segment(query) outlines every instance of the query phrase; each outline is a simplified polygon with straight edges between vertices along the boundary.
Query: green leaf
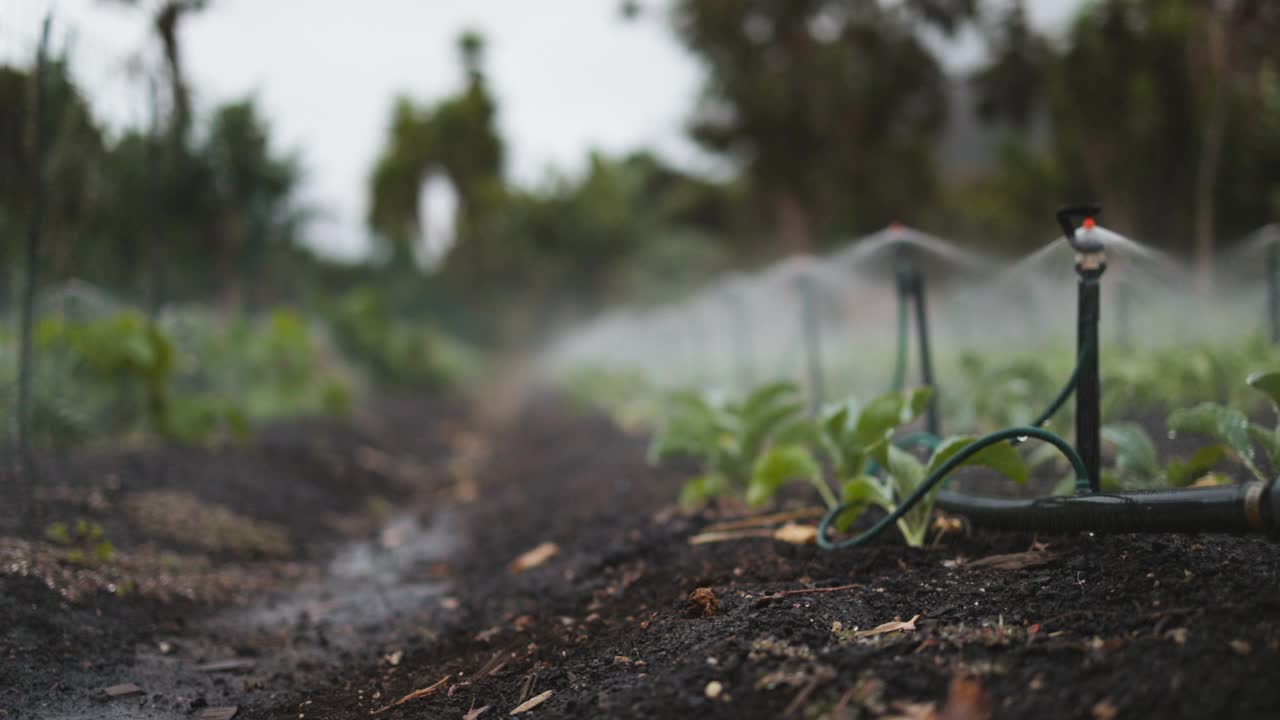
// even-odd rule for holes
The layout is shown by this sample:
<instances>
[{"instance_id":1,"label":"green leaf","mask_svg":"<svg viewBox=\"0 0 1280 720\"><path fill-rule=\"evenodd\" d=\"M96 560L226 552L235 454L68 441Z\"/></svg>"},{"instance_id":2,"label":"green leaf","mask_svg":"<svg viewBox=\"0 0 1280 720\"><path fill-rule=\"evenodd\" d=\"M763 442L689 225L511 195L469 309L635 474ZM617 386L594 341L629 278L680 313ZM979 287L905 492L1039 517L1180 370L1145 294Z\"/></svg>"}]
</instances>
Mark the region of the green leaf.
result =
<instances>
[{"instance_id":1,"label":"green leaf","mask_svg":"<svg viewBox=\"0 0 1280 720\"><path fill-rule=\"evenodd\" d=\"M738 410L742 416L747 417L766 413L780 405L792 403L800 394L799 386L789 381L779 381L772 383L766 384L752 391L743 402Z\"/></svg>"},{"instance_id":2,"label":"green leaf","mask_svg":"<svg viewBox=\"0 0 1280 720\"><path fill-rule=\"evenodd\" d=\"M919 417L926 410L933 395L933 390L929 387L919 387L909 391L903 410L899 424L905 424Z\"/></svg>"},{"instance_id":3,"label":"green leaf","mask_svg":"<svg viewBox=\"0 0 1280 720\"><path fill-rule=\"evenodd\" d=\"M821 434L820 426L812 420L805 418L798 418L779 427L775 432L772 439L775 444L813 444L819 442Z\"/></svg>"},{"instance_id":4,"label":"green leaf","mask_svg":"<svg viewBox=\"0 0 1280 720\"><path fill-rule=\"evenodd\" d=\"M807 448L801 445L793 444L773 447L755 462L747 492L747 501L750 506L757 507L768 502L787 481L801 479L816 484L823 484L821 469Z\"/></svg>"},{"instance_id":5,"label":"green leaf","mask_svg":"<svg viewBox=\"0 0 1280 720\"><path fill-rule=\"evenodd\" d=\"M1229 450L1225 444L1212 444L1201 448L1194 453L1190 459L1185 461L1175 458L1170 461L1165 472L1169 484L1178 487L1184 487L1191 484L1204 475L1225 458Z\"/></svg>"},{"instance_id":6,"label":"green leaf","mask_svg":"<svg viewBox=\"0 0 1280 720\"><path fill-rule=\"evenodd\" d=\"M695 477L688 480L681 488L678 501L680 506L687 510L695 509L704 504L709 499L730 493L730 485L722 475L712 473Z\"/></svg>"},{"instance_id":7,"label":"green leaf","mask_svg":"<svg viewBox=\"0 0 1280 720\"><path fill-rule=\"evenodd\" d=\"M965 460L961 466L982 466L995 471L1018 484L1025 484L1029 474L1029 470L1014 446L1006 442L999 442L987 446ZM954 436L942 441L930 460L926 474L932 474L950 459L974 442L976 438L969 436Z\"/></svg>"},{"instance_id":8,"label":"green leaf","mask_svg":"<svg viewBox=\"0 0 1280 720\"><path fill-rule=\"evenodd\" d=\"M891 512L895 507L891 493L878 479L865 475L860 475L845 482L842 488L841 503L849 506L836 520L837 529L844 530L851 526L872 504Z\"/></svg>"},{"instance_id":9,"label":"green leaf","mask_svg":"<svg viewBox=\"0 0 1280 720\"><path fill-rule=\"evenodd\" d=\"M1260 372L1249 375L1246 381L1248 385L1265 394L1271 401L1277 412L1280 413L1280 372Z\"/></svg>"},{"instance_id":10,"label":"green leaf","mask_svg":"<svg viewBox=\"0 0 1280 720\"><path fill-rule=\"evenodd\" d=\"M1277 435L1277 431L1261 427L1255 424L1250 424L1249 429L1250 436L1262 447L1272 468L1280 467L1280 436Z\"/></svg>"},{"instance_id":11,"label":"green leaf","mask_svg":"<svg viewBox=\"0 0 1280 720\"><path fill-rule=\"evenodd\" d=\"M721 430L718 410L704 398L694 392L675 392L669 397L666 422L649 447L648 458L651 464L655 464L668 457L685 454L707 456L715 453L720 441Z\"/></svg>"},{"instance_id":12,"label":"green leaf","mask_svg":"<svg viewBox=\"0 0 1280 720\"><path fill-rule=\"evenodd\" d=\"M1111 443L1116 449L1116 468L1122 474L1148 481L1152 480L1159 475L1159 465L1156 450L1149 436L1142 427L1134 423L1119 423L1105 426L1101 430L1102 438Z\"/></svg>"},{"instance_id":13,"label":"green leaf","mask_svg":"<svg viewBox=\"0 0 1280 720\"><path fill-rule=\"evenodd\" d=\"M887 471L894 480L896 488L896 496L899 501L903 500L919 486L926 474L924 465L911 454L888 443L885 455L886 459L885 466Z\"/></svg>"},{"instance_id":14,"label":"green leaf","mask_svg":"<svg viewBox=\"0 0 1280 720\"><path fill-rule=\"evenodd\" d=\"M755 405L753 414L744 414L741 418L741 428L739 450L743 455L743 460L749 462L754 458L776 430L803 412L805 406L802 401L779 398L773 405Z\"/></svg>"},{"instance_id":15,"label":"green leaf","mask_svg":"<svg viewBox=\"0 0 1280 720\"><path fill-rule=\"evenodd\" d=\"M927 388L919 388L905 393L889 393L872 400L861 412L855 425L856 442L862 447L866 448L889 436L896 427L914 420L927 405L932 391Z\"/></svg>"},{"instance_id":16,"label":"green leaf","mask_svg":"<svg viewBox=\"0 0 1280 720\"><path fill-rule=\"evenodd\" d=\"M1189 432L1204 435L1224 442L1257 478L1266 480L1254 463L1254 453L1248 429L1249 423L1245 415L1238 410L1207 402L1188 409L1180 409L1171 414L1168 419L1168 427L1175 432Z\"/></svg>"}]
</instances>

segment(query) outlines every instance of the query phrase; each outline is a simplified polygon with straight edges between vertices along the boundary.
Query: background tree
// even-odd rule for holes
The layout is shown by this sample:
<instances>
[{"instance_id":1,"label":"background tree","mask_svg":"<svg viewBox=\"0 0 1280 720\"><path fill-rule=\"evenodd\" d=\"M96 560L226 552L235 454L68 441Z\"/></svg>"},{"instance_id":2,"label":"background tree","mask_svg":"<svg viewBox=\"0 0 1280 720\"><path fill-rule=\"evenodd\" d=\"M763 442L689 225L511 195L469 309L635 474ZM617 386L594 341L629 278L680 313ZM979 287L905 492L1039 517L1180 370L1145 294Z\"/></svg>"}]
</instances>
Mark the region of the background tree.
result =
<instances>
[{"instance_id":1,"label":"background tree","mask_svg":"<svg viewBox=\"0 0 1280 720\"><path fill-rule=\"evenodd\" d=\"M950 32L974 13L974 2L948 1L888 3L842 0L800 0L796 2L683 0L675 5L676 28L686 45L704 61L709 77L702 102L691 124L692 136L705 148L739 162L754 194L768 202L781 252L808 251L835 232L870 228L898 217L909 219L928 201L934 184L932 144L946 117L945 81L939 65L920 39L922 25Z\"/></svg>"}]
</instances>

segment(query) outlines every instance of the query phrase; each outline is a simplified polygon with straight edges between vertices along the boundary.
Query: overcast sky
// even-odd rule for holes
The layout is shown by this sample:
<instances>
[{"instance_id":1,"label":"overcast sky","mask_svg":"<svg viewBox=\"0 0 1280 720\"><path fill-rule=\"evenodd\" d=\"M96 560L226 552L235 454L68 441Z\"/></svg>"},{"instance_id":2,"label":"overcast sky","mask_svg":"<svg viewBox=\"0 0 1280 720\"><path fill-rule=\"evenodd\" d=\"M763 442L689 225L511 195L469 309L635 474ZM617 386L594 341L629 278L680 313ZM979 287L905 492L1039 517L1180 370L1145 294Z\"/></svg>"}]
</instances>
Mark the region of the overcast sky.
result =
<instances>
[{"instance_id":1,"label":"overcast sky","mask_svg":"<svg viewBox=\"0 0 1280 720\"><path fill-rule=\"evenodd\" d=\"M333 255L356 256L366 249L364 181L382 142L392 97L404 92L421 101L446 97L462 85L455 40L461 31L472 27L486 36L488 78L500 104L499 125L508 142L508 173L517 183L536 184L551 170L578 172L592 147L613 154L648 146L679 165L706 169L709 162L684 138L683 125L701 86L701 67L679 44L666 21L667 0L648 0L638 22L623 22L615 0L212 0L209 9L183 24L184 62L200 109L253 94L273 124L280 147L299 151L307 171L303 197L329 217L312 229L311 242ZM129 72L130 57L158 58L145 13L102 0L0 0L0 62L31 58L41 16L53 8L55 44L73 49L74 72L87 89L97 112L117 128L146 121L146 83ZM1030 0L1034 22L1047 30L1059 26L1080 0ZM975 62L978 44L971 38L942 50L952 67Z\"/></svg>"}]
</instances>

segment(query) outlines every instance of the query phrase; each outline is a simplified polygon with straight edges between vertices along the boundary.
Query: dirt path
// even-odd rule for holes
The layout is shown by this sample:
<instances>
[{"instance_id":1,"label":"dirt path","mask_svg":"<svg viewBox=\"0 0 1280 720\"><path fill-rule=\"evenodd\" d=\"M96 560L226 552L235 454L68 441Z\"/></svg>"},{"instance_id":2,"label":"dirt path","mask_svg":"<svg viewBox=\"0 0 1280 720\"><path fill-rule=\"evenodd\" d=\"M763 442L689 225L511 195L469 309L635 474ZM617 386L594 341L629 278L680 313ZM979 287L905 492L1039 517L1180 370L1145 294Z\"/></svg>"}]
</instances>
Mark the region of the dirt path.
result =
<instances>
[{"instance_id":1,"label":"dirt path","mask_svg":"<svg viewBox=\"0 0 1280 720\"><path fill-rule=\"evenodd\" d=\"M99 591L66 603L35 580L4 571L0 638L0 717L198 717L202 706L235 705L243 718L497 718L540 698L530 717L948 718L1273 717L1280 715L1280 546L1263 539L1218 537L1046 537L978 533L914 551L890 537L864 550L836 554L759 539L691 547L687 539L735 510L683 518L668 508L684 472L644 464L645 439L625 436L601 418L576 416L544 398L480 430L458 409L401 408L399 417L323 440L324 452L360 469L361 497L381 497L393 510L347 516L348 533L274 560L213 553L213 566L252 579L259 565L286 575L248 596L163 602L132 594L122 600ZM275 475L296 511L276 514L268 501L257 512L303 535L304 488L333 485L315 507L350 505L349 487L297 471ZM95 690L120 681L147 685L143 699L97 700ZM536 567L513 573L511 561L549 542L557 549ZM226 672L203 672L195 666L217 660L241 661ZM111 503L146 488L122 477L128 489L107 496ZM33 656L37 670L12 669Z\"/></svg>"}]
</instances>

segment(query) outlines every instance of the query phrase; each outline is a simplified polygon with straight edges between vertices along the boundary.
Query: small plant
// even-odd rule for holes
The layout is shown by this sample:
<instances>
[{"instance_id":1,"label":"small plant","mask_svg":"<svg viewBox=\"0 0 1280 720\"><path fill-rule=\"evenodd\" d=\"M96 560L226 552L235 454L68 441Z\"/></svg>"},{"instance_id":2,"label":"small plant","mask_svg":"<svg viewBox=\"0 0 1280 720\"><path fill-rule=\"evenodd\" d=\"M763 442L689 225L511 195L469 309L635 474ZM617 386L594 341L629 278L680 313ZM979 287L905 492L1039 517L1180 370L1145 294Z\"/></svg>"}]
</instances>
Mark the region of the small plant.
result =
<instances>
[{"instance_id":1,"label":"small plant","mask_svg":"<svg viewBox=\"0 0 1280 720\"><path fill-rule=\"evenodd\" d=\"M1265 482L1271 480L1258 468L1254 445L1261 447L1271 470L1280 469L1280 427L1267 427L1259 423L1251 422L1245 414L1239 410L1214 403L1205 402L1193 407L1175 411L1168 419L1168 427L1173 432L1187 432L1211 437L1219 442L1200 450L1192 460L1197 458L1218 460L1231 454L1258 480ZM1280 372L1253 373L1247 379L1247 385L1264 394L1280 418ZM1187 477L1187 473L1179 467L1180 479ZM1170 476L1170 482L1176 484L1174 478Z\"/></svg>"},{"instance_id":2,"label":"small plant","mask_svg":"<svg viewBox=\"0 0 1280 720\"><path fill-rule=\"evenodd\" d=\"M1114 466L1102 472L1102 485L1104 490L1128 490L1170 486L1181 487L1204 481L1220 482L1221 477L1210 472L1227 456L1227 446L1220 444L1210 445L1200 449L1188 459L1173 458L1163 468L1159 463L1154 443L1142 427L1134 423L1117 423L1102 427L1101 435L1114 449Z\"/></svg>"},{"instance_id":3,"label":"small plant","mask_svg":"<svg viewBox=\"0 0 1280 720\"><path fill-rule=\"evenodd\" d=\"M851 505L840 519L846 527L873 504L890 513L917 491L925 480L951 458L978 438L967 436L953 436L941 441L928 459L923 462L909 452L888 443L880 452L878 460L886 470L888 477L884 479L865 474L846 480L843 485L843 501ZM1025 484L1029 472L1013 444L997 443L981 450L965 461L962 465L987 467L1020 484ZM931 523L935 495L940 486L936 486L898 520L897 524L907 544L913 547L921 547Z\"/></svg>"},{"instance_id":4,"label":"small plant","mask_svg":"<svg viewBox=\"0 0 1280 720\"><path fill-rule=\"evenodd\" d=\"M68 548L68 561L83 565L93 565L109 562L114 556L114 547L110 541L106 539L103 529L98 523L90 522L80 518L72 525L62 522L55 522L46 527L44 535L51 541Z\"/></svg>"},{"instance_id":5,"label":"small plant","mask_svg":"<svg viewBox=\"0 0 1280 720\"><path fill-rule=\"evenodd\" d=\"M802 416L804 405L799 388L793 383L779 382L765 385L753 391L739 403L687 391L671 395L667 421L650 448L650 460L655 463L672 456L683 455L697 457L701 465L701 473L686 482L680 493L680 504L685 507L695 506L713 497L747 492L753 476L753 468L773 442L785 442L791 434L805 432Z\"/></svg>"},{"instance_id":6,"label":"small plant","mask_svg":"<svg viewBox=\"0 0 1280 720\"><path fill-rule=\"evenodd\" d=\"M829 510L843 503L849 505L836 525L845 529L872 505L891 512L916 491L930 474L972 442L974 437L951 437L938 444L926 462L892 443L894 431L919 417L928 403L932 391L923 388L908 392L883 395L862 408L851 402L829 409L808 433L797 433L807 441L776 445L756 465L747 499L755 506L768 500L789 480L799 479L816 486ZM980 451L963 464L987 466L1019 483L1025 483L1029 471L1012 445L1003 442ZM896 523L910 546L922 546L932 518L934 492L930 492ZM817 455L824 456L841 491L837 499L824 477ZM877 466L885 471L887 478L876 477Z\"/></svg>"},{"instance_id":7,"label":"small plant","mask_svg":"<svg viewBox=\"0 0 1280 720\"><path fill-rule=\"evenodd\" d=\"M1258 466L1255 446L1261 447L1272 471L1280 466L1280 427L1270 428L1252 421L1240 410L1213 402L1205 402L1193 407L1176 410L1169 416L1167 424L1171 433L1185 432L1212 438L1217 441L1200 448L1189 458L1173 458L1162 468L1158 462L1154 445L1145 431L1134 423L1121 423L1107 426L1102 429L1103 438L1113 446L1115 453L1115 466L1103 474L1103 488L1134 489L1167 486L1182 487L1197 483L1221 484L1230 481L1212 470L1228 458L1235 458L1257 479L1264 481L1269 479ZM1248 377L1246 384L1259 391L1280 414L1280 373L1256 373Z\"/></svg>"},{"instance_id":8,"label":"small plant","mask_svg":"<svg viewBox=\"0 0 1280 720\"><path fill-rule=\"evenodd\" d=\"M873 462L881 458L896 429L918 418L928 403L932 392L922 388L910 392L886 394L861 407L853 400L827 407L817 421L801 421L788 433L790 441L778 443L765 454L754 467L747 497L749 504L759 506L768 501L790 480L803 479L816 487L829 508L838 504L835 494L824 478L818 458L822 457L830 467L837 482L869 473Z\"/></svg>"}]
</instances>

